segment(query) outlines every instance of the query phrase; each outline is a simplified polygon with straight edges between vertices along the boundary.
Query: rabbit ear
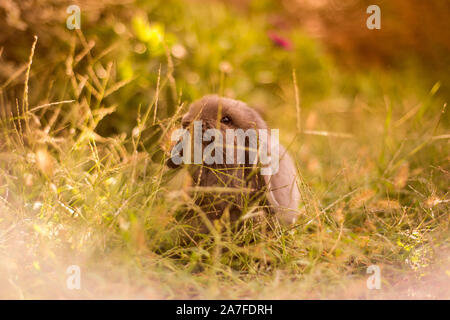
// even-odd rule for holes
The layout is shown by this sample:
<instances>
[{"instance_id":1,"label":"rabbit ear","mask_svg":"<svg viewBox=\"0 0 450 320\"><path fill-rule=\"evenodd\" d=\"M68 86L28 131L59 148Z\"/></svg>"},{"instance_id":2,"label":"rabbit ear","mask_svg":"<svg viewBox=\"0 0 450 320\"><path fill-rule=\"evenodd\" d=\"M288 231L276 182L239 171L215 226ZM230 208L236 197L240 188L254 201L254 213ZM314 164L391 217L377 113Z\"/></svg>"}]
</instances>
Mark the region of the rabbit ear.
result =
<instances>
[{"instance_id":1,"label":"rabbit ear","mask_svg":"<svg viewBox=\"0 0 450 320\"><path fill-rule=\"evenodd\" d=\"M283 146L280 144L278 149L279 157L270 156L271 161L279 161L279 169L275 174L269 175L263 175L266 184L268 201L275 211L275 215L280 222L285 225L290 225L295 223L299 215L299 209L298 209L301 198L297 182L297 173L296 168L292 159ZM271 149L269 144L268 153Z\"/></svg>"}]
</instances>

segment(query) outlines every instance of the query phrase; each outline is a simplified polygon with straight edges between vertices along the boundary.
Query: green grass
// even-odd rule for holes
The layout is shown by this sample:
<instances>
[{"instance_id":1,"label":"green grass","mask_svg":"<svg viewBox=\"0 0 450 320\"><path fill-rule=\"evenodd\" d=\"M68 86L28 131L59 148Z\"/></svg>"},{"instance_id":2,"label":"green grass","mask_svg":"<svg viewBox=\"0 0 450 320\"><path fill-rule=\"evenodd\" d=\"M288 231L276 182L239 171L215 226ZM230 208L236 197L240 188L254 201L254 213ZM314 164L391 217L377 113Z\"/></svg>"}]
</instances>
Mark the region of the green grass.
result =
<instances>
[{"instance_id":1,"label":"green grass","mask_svg":"<svg viewBox=\"0 0 450 320\"><path fill-rule=\"evenodd\" d=\"M294 31L296 52L292 53L270 46L264 36L264 18L258 15L250 21L226 11L214 11L214 5L195 10L190 6L179 8L180 21L170 24L171 16L161 4L160 23L174 29L176 24L189 25L181 34L192 37L182 44L191 53L184 59L173 57L173 45L185 38L167 32L164 43L146 38L147 23L137 17L127 25L127 36L101 39L94 34L111 32L88 27L83 33L71 33L65 49L53 60L46 61L38 40L36 48L19 72L0 85L0 298L205 298L254 299L357 298L449 298L450 269L449 252L449 174L448 117L438 84L428 87L418 79L409 78L399 85L402 71L347 73L335 66L315 41ZM234 96L258 107L272 128L280 128L281 139L295 159L302 182L302 215L297 224L289 228L270 227L263 222L248 221L234 233L225 219L214 223L214 232L198 236L189 244L182 242L191 227L175 219L188 208L195 208L185 170L173 172L164 165L169 132L178 126L180 117L192 99L211 92ZM82 274L81 291L66 289L66 268L71 265L80 265ZM382 291L366 289L367 267L374 264L380 266L382 274ZM209 31L199 28L208 10L217 15ZM126 51L140 43L148 49L144 57ZM241 48L230 53L217 38ZM298 110L292 70L297 74L299 99ZM97 47L88 51L89 34L95 39ZM236 32L247 35L243 39L232 39ZM224 67L223 61L230 63L233 70Z\"/></svg>"}]
</instances>

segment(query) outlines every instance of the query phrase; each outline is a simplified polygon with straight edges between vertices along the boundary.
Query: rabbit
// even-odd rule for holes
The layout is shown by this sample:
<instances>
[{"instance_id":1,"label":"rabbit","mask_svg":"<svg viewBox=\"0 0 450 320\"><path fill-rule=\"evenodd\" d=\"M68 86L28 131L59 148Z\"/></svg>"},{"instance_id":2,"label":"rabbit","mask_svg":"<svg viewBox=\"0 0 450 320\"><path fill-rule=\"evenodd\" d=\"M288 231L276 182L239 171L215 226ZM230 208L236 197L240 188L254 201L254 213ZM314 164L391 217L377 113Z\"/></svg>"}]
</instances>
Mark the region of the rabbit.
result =
<instances>
[{"instance_id":1,"label":"rabbit","mask_svg":"<svg viewBox=\"0 0 450 320\"><path fill-rule=\"evenodd\" d=\"M270 135L268 140L269 161L278 161L278 170L272 174L262 174L261 166L249 157L250 146L246 139L245 146L245 163L237 162L238 148L236 136L226 136L229 129L246 131L250 129L257 130L268 130L268 126L257 111L250 107L244 102L215 95L207 95L191 104L188 111L182 118L182 125L184 129L191 129L196 122L201 124L200 134L204 137L208 130L214 129L222 133L222 137L226 137L212 155L215 159L220 161L206 163L203 155L200 163L189 166L189 172L196 187L205 187L206 190L198 195L196 202L204 211L210 220L219 219L227 208L232 221L238 220L242 213L244 207L254 204L264 205L265 211L273 214L282 225L291 225L295 223L299 215L300 194L297 181L297 171L293 161L282 145L278 145L278 158L270 153L271 148ZM174 161L174 149L172 149L171 156L167 163L169 167L174 168L184 165L178 161ZM204 148L218 137L210 135L209 139L203 140L201 145ZM230 145L235 147L227 149ZM230 157L228 152L232 151Z\"/></svg>"}]
</instances>

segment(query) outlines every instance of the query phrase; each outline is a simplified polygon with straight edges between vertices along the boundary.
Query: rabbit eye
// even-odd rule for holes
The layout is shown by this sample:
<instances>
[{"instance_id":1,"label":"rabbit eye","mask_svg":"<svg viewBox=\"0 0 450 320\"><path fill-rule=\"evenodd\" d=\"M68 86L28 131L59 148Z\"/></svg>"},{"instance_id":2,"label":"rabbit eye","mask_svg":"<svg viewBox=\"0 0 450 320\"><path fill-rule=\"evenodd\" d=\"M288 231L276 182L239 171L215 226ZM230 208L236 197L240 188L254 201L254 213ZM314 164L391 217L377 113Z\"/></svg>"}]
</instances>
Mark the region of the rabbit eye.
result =
<instances>
[{"instance_id":1,"label":"rabbit eye","mask_svg":"<svg viewBox=\"0 0 450 320\"><path fill-rule=\"evenodd\" d=\"M182 127L185 129L187 129L190 125L191 122L188 120L182 120Z\"/></svg>"},{"instance_id":2,"label":"rabbit eye","mask_svg":"<svg viewBox=\"0 0 450 320\"><path fill-rule=\"evenodd\" d=\"M221 122L222 123L226 124L231 122L231 118L227 116L223 116L225 117L222 117Z\"/></svg>"}]
</instances>

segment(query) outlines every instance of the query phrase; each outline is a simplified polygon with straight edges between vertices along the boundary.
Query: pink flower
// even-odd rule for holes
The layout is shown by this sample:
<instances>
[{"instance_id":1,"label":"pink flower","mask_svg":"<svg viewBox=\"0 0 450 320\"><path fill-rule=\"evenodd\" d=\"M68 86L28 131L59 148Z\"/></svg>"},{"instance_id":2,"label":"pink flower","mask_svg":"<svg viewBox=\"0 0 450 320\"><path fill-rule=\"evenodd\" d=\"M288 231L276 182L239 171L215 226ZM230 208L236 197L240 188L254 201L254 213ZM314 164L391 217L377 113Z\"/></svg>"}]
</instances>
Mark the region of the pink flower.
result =
<instances>
[{"instance_id":1,"label":"pink flower","mask_svg":"<svg viewBox=\"0 0 450 320\"><path fill-rule=\"evenodd\" d=\"M290 41L287 39L281 36L277 33L274 31L268 31L268 36L272 41L274 44L287 50L291 50L292 49L292 45Z\"/></svg>"}]
</instances>

